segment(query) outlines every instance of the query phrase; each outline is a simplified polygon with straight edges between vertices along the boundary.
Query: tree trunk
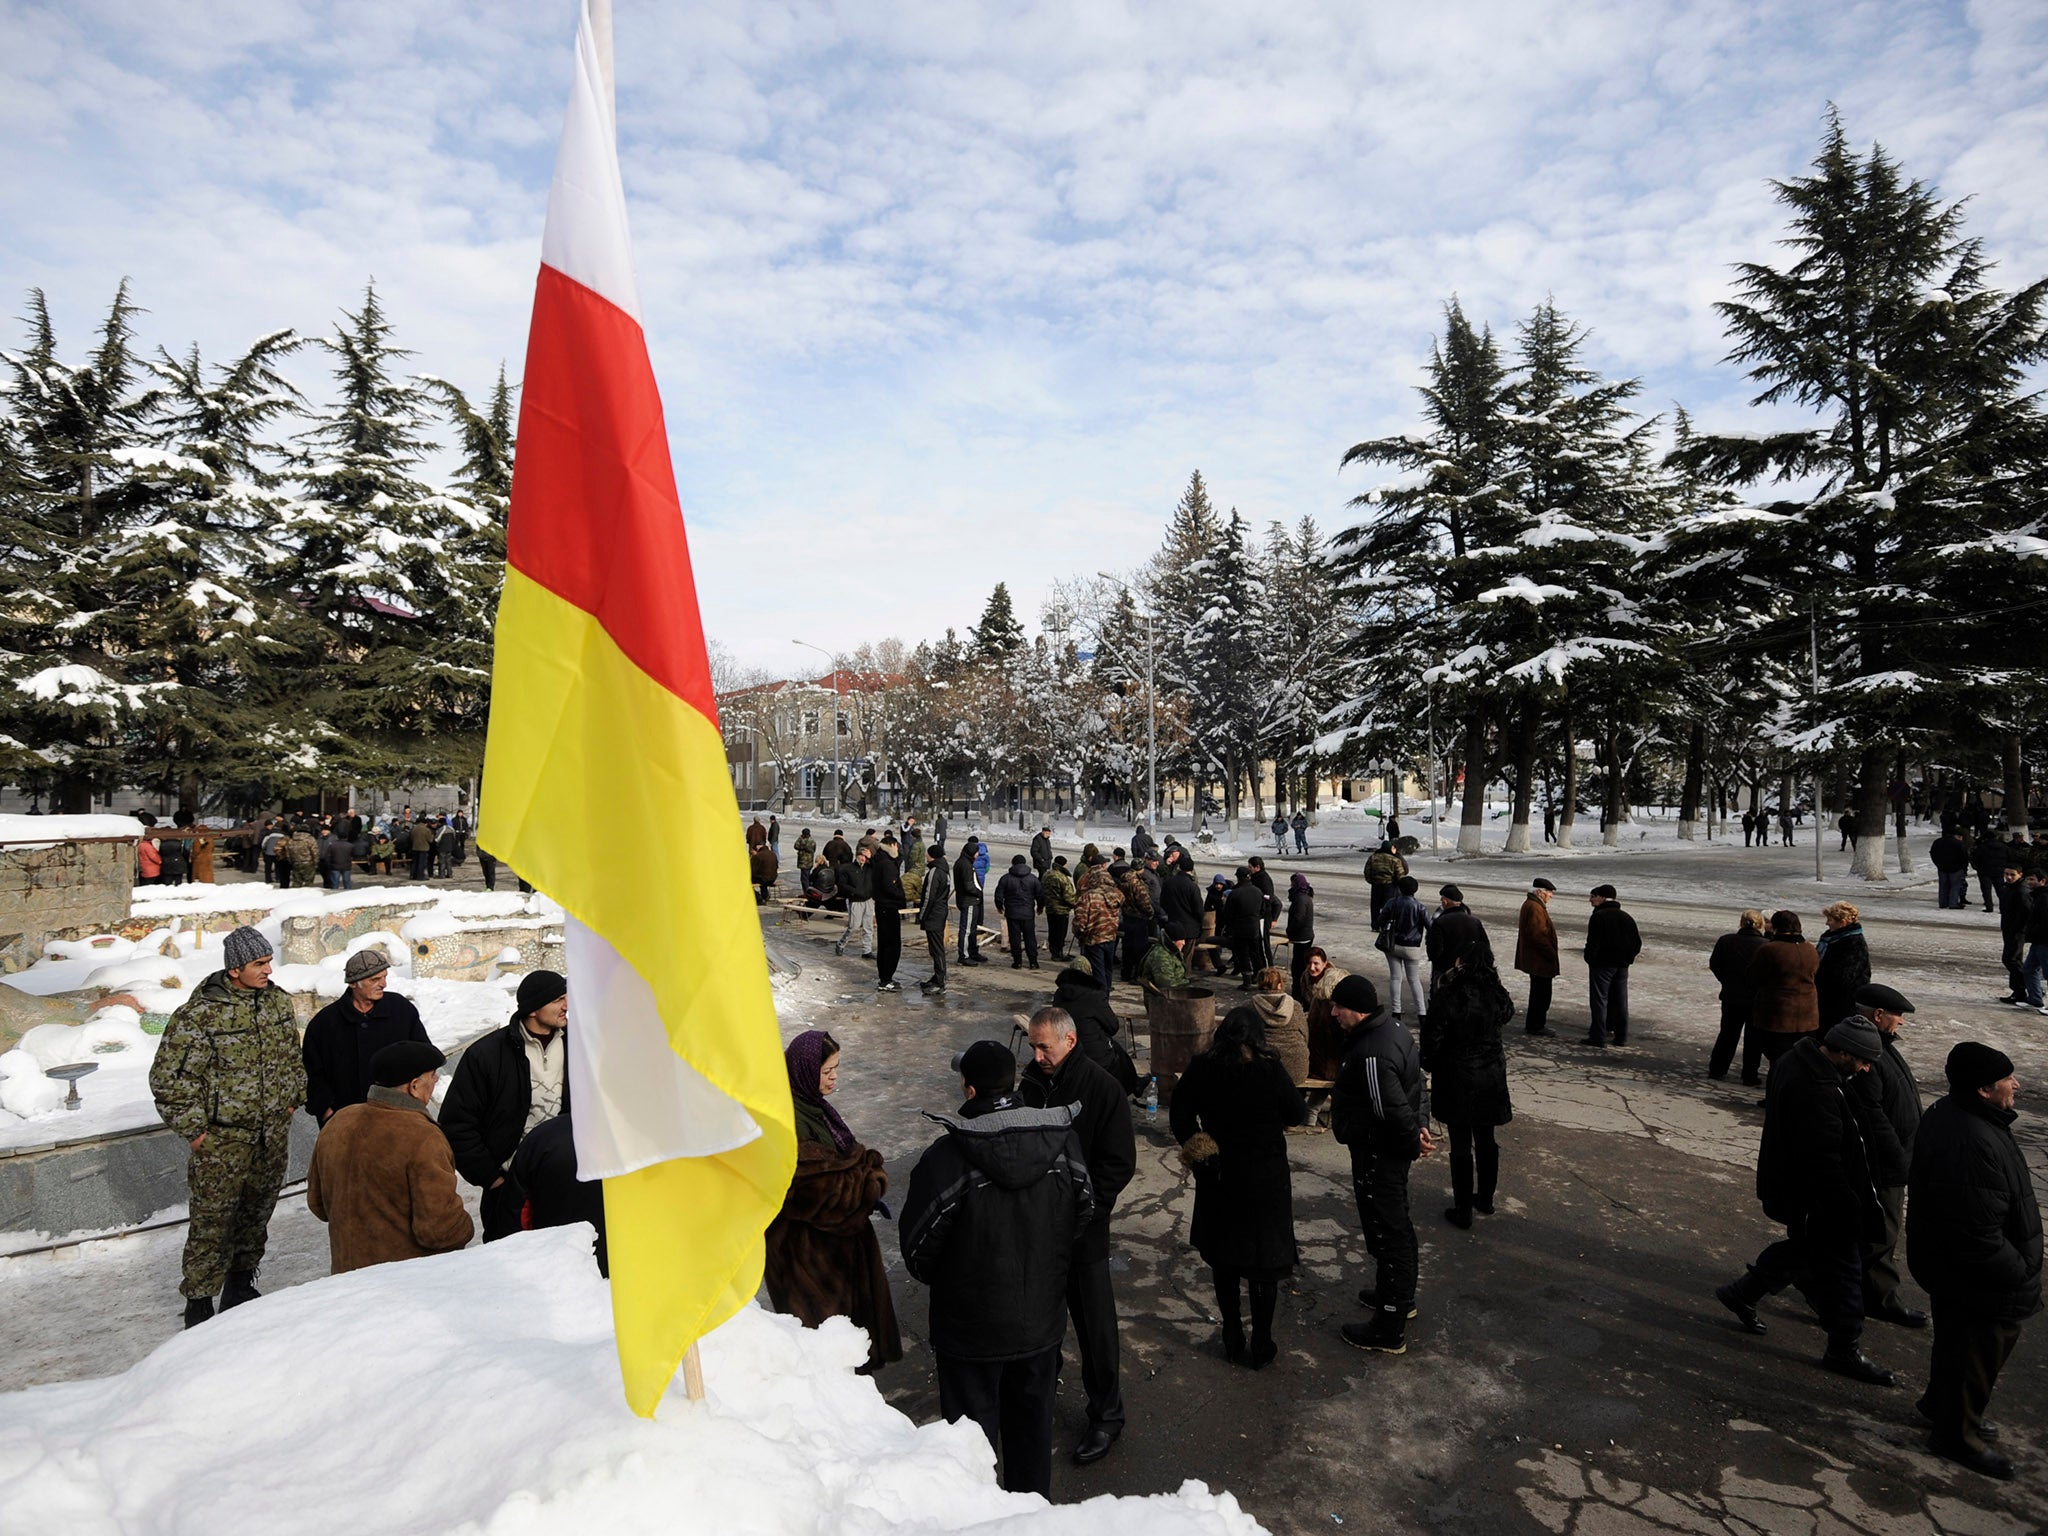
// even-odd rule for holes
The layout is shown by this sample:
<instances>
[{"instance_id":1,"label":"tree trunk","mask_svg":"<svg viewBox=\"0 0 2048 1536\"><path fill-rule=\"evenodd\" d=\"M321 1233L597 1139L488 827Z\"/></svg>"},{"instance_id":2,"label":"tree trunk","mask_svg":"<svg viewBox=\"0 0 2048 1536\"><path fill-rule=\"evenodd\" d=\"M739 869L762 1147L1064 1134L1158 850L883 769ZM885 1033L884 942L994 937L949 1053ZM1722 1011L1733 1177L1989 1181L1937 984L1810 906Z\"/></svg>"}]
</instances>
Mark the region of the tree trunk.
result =
<instances>
[{"instance_id":1,"label":"tree trunk","mask_svg":"<svg viewBox=\"0 0 2048 1536\"><path fill-rule=\"evenodd\" d=\"M2023 834L2028 831L2028 812L2026 798L2026 787L2022 770L2023 764L2022 743L2019 734L2012 734L2005 737L2003 769L2005 811L2009 829Z\"/></svg>"},{"instance_id":2,"label":"tree trunk","mask_svg":"<svg viewBox=\"0 0 2048 1536\"><path fill-rule=\"evenodd\" d=\"M1897 841L1897 860L1899 872L1904 876L1912 872L1911 858L1907 836L1907 822L1909 810L1909 795L1901 794L1893 803L1894 824ZM1897 756L1894 784L1902 790L1906 789L1906 756L1901 750Z\"/></svg>"},{"instance_id":3,"label":"tree trunk","mask_svg":"<svg viewBox=\"0 0 2048 1536\"><path fill-rule=\"evenodd\" d=\"M59 814L91 814L93 810L93 790L90 780L84 777L68 777L58 782L51 794L53 812Z\"/></svg>"},{"instance_id":4,"label":"tree trunk","mask_svg":"<svg viewBox=\"0 0 2048 1536\"><path fill-rule=\"evenodd\" d=\"M1624 771L1621 759L1619 725L1609 724L1605 745L1606 769L1603 802L1603 845L1611 847L1619 846L1620 826L1623 818L1625 795Z\"/></svg>"},{"instance_id":5,"label":"tree trunk","mask_svg":"<svg viewBox=\"0 0 2048 1536\"><path fill-rule=\"evenodd\" d=\"M1486 720L1483 713L1474 713L1467 722L1465 736L1464 770L1465 776L1458 849L1461 855L1475 855L1482 852L1482 835L1484 815L1484 795L1488 774L1486 730Z\"/></svg>"},{"instance_id":6,"label":"tree trunk","mask_svg":"<svg viewBox=\"0 0 2048 1536\"><path fill-rule=\"evenodd\" d=\"M1887 877L1884 856L1888 816L1887 793L1892 755L1883 745L1868 745L1861 752L1856 804L1859 835L1851 871L1868 881L1885 881Z\"/></svg>"},{"instance_id":7,"label":"tree trunk","mask_svg":"<svg viewBox=\"0 0 2048 1536\"><path fill-rule=\"evenodd\" d=\"M1571 847L1578 789L1578 772L1572 707L1568 694L1562 708L1563 755L1564 759L1561 803L1558 810L1556 841L1560 849Z\"/></svg>"},{"instance_id":8,"label":"tree trunk","mask_svg":"<svg viewBox=\"0 0 2048 1536\"><path fill-rule=\"evenodd\" d=\"M1696 841L1696 824L1700 817L1704 783L1705 721L1695 720L1689 733L1684 784L1681 798L1679 835L1682 840Z\"/></svg>"},{"instance_id":9,"label":"tree trunk","mask_svg":"<svg viewBox=\"0 0 2048 1536\"><path fill-rule=\"evenodd\" d=\"M1255 825L1264 831L1268 819L1264 814L1262 761L1254 755L1250 768L1250 777ZM1276 806L1279 798L1278 774L1276 765Z\"/></svg>"},{"instance_id":10,"label":"tree trunk","mask_svg":"<svg viewBox=\"0 0 2048 1536\"><path fill-rule=\"evenodd\" d=\"M1520 713L1514 744L1515 779L1511 823L1504 849L1507 853L1526 853L1530 846L1530 824L1535 782L1539 710L1535 697L1526 700Z\"/></svg>"}]
</instances>

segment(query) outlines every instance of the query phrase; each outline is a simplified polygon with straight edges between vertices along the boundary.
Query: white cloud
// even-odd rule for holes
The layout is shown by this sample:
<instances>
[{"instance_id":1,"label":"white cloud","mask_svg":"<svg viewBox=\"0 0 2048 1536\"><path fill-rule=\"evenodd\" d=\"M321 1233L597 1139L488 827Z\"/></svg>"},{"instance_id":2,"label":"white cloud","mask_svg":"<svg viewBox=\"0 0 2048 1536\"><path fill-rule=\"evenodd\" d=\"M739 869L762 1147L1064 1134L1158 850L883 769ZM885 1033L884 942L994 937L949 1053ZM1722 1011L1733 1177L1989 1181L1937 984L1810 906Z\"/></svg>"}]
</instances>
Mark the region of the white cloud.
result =
<instances>
[{"instance_id":1,"label":"white cloud","mask_svg":"<svg viewBox=\"0 0 2048 1536\"><path fill-rule=\"evenodd\" d=\"M625 166L652 349L663 384L709 629L745 657L784 666L790 631L829 644L971 624L996 578L1031 605L1055 575L1139 561L1193 466L1251 518L1339 517L1355 486L1335 474L1346 445L1412 421L1415 372L1450 294L1503 332L1546 295L1591 329L1600 365L1644 378L1647 408L1684 401L1706 422L1740 420L1746 397L1711 310L1735 259L1769 257L1779 218L1765 180L1802 169L1833 99L1859 144L1878 138L1949 195L1976 194L1969 217L2015 283L2048 270L2048 14L2029 4L1810 3L1476 3L1448 7L908 4L859 8L622 0L616 22ZM150 336L219 353L279 324L321 330L372 273L422 366L478 387L520 354L573 22L572 6L81 3L60 9L0 0L1 287L45 286L69 338L79 339L121 274L134 277Z\"/></svg>"}]
</instances>

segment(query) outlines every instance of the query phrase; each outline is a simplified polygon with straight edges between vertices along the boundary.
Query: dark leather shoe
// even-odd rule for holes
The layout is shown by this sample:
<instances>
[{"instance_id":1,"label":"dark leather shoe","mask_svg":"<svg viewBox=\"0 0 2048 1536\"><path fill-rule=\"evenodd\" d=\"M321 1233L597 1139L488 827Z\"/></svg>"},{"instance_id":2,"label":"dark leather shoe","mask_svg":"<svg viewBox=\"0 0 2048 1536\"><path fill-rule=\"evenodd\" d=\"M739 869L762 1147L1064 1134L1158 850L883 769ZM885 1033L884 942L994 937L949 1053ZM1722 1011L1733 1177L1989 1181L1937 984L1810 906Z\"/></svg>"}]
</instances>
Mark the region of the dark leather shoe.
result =
<instances>
[{"instance_id":1,"label":"dark leather shoe","mask_svg":"<svg viewBox=\"0 0 2048 1536\"><path fill-rule=\"evenodd\" d=\"M1475 1200L1471 1209L1479 1215L1491 1216L1495 1213L1495 1207L1491 1200Z\"/></svg>"},{"instance_id":2,"label":"dark leather shoe","mask_svg":"<svg viewBox=\"0 0 2048 1536\"><path fill-rule=\"evenodd\" d=\"M1252 1370L1262 1370L1277 1358L1277 1345L1269 1334L1262 1339L1255 1336L1250 1344L1248 1363Z\"/></svg>"},{"instance_id":3,"label":"dark leather shoe","mask_svg":"<svg viewBox=\"0 0 2048 1536\"><path fill-rule=\"evenodd\" d=\"M1557 1032L1547 1027L1526 1029L1525 1035L1535 1037L1555 1037Z\"/></svg>"},{"instance_id":4,"label":"dark leather shoe","mask_svg":"<svg viewBox=\"0 0 2048 1536\"><path fill-rule=\"evenodd\" d=\"M1767 1332L1766 1326L1757 1313L1754 1306L1743 1300L1733 1284L1725 1284L1715 1289L1715 1298L1734 1315L1743 1331L1755 1335L1761 1335Z\"/></svg>"},{"instance_id":5,"label":"dark leather shoe","mask_svg":"<svg viewBox=\"0 0 2048 1536\"><path fill-rule=\"evenodd\" d=\"M2014 1462L2000 1452L1988 1448L1976 1449L1932 1439L1928 1447L1936 1454L1983 1475L2002 1480L2012 1480L2015 1475Z\"/></svg>"},{"instance_id":6,"label":"dark leather shoe","mask_svg":"<svg viewBox=\"0 0 2048 1536\"><path fill-rule=\"evenodd\" d=\"M1895 1387L1899 1381L1893 1372L1877 1364L1852 1345L1846 1348L1830 1348L1823 1356L1820 1363L1828 1370L1867 1384L1883 1387Z\"/></svg>"},{"instance_id":7,"label":"dark leather shoe","mask_svg":"<svg viewBox=\"0 0 2048 1536\"><path fill-rule=\"evenodd\" d=\"M1469 1230L1474 1222L1471 1208L1455 1206L1443 1211L1444 1220L1463 1230Z\"/></svg>"},{"instance_id":8,"label":"dark leather shoe","mask_svg":"<svg viewBox=\"0 0 2048 1536\"><path fill-rule=\"evenodd\" d=\"M1929 1319L1927 1312L1896 1304L1886 1308L1869 1310L1866 1315L1871 1318L1909 1329L1922 1329L1928 1325Z\"/></svg>"},{"instance_id":9,"label":"dark leather shoe","mask_svg":"<svg viewBox=\"0 0 2048 1536\"><path fill-rule=\"evenodd\" d=\"M1226 1320L1221 1324L1221 1334L1225 1360L1235 1364L1246 1364L1248 1359L1245 1336L1241 1320Z\"/></svg>"},{"instance_id":10,"label":"dark leather shoe","mask_svg":"<svg viewBox=\"0 0 2048 1536\"><path fill-rule=\"evenodd\" d=\"M1072 1458L1075 1465L1088 1465L1103 1459L1109 1452L1121 1432L1121 1426L1097 1424L1091 1426L1087 1433L1075 1447Z\"/></svg>"},{"instance_id":11,"label":"dark leather shoe","mask_svg":"<svg viewBox=\"0 0 2048 1536\"><path fill-rule=\"evenodd\" d=\"M1977 1427L1978 1436L1986 1440L1996 1440L2000 1438L2000 1427L1994 1422L1986 1420L1979 1420ZM1934 1423L1934 1417L1924 1397L1914 1404L1916 1414L1924 1421L1930 1424Z\"/></svg>"},{"instance_id":12,"label":"dark leather shoe","mask_svg":"<svg viewBox=\"0 0 2048 1536\"><path fill-rule=\"evenodd\" d=\"M228 1271L218 1309L224 1311L260 1297L261 1293L254 1287L254 1273L247 1271Z\"/></svg>"}]
</instances>

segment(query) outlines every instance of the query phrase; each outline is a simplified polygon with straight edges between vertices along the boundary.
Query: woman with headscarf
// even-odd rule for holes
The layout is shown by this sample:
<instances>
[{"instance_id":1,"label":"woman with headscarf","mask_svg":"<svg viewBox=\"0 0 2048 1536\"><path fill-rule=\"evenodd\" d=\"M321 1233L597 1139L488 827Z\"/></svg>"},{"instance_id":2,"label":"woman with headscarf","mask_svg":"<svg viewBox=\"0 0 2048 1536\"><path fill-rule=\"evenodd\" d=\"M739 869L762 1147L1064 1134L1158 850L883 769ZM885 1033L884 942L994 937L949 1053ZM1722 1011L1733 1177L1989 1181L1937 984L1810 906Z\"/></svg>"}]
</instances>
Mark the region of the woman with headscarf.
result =
<instances>
[{"instance_id":1,"label":"woman with headscarf","mask_svg":"<svg viewBox=\"0 0 2048 1536\"><path fill-rule=\"evenodd\" d=\"M1500 1160L1494 1129L1512 1119L1502 1034L1516 1009L1499 977L1488 945L1467 946L1440 977L1429 1014L1421 1027L1422 1064L1432 1073L1432 1110L1448 1126L1454 1205L1444 1211L1445 1219L1464 1230L1471 1228L1474 1213L1492 1215Z\"/></svg>"},{"instance_id":2,"label":"woman with headscarf","mask_svg":"<svg viewBox=\"0 0 2048 1536\"><path fill-rule=\"evenodd\" d=\"M1217 1028L1211 1044L1191 1062L1172 1095L1170 1126L1194 1175L1195 1201L1190 1241L1212 1269L1226 1359L1259 1370L1278 1355L1272 1328L1279 1284L1297 1263L1285 1130L1306 1120L1305 1102L1266 1039L1258 1010L1242 1005L1231 1010ZM1251 1331L1248 1345L1242 1322L1241 1291L1249 1286Z\"/></svg>"},{"instance_id":3,"label":"woman with headscarf","mask_svg":"<svg viewBox=\"0 0 2048 1536\"><path fill-rule=\"evenodd\" d=\"M1304 873L1296 872L1290 877L1286 919L1286 935L1290 943L1292 978L1297 987L1308 962L1308 951L1314 942L1314 891Z\"/></svg>"},{"instance_id":4,"label":"woman with headscarf","mask_svg":"<svg viewBox=\"0 0 2048 1536\"><path fill-rule=\"evenodd\" d=\"M827 1098L836 1090L840 1047L828 1033L807 1030L788 1043L785 1056L796 1119L797 1165L781 1211L766 1232L765 1281L773 1307L817 1328L827 1317L844 1316L867 1331L870 1342L866 1373L903 1356L880 1244L870 1221L889 1183L879 1153L862 1146Z\"/></svg>"}]
</instances>

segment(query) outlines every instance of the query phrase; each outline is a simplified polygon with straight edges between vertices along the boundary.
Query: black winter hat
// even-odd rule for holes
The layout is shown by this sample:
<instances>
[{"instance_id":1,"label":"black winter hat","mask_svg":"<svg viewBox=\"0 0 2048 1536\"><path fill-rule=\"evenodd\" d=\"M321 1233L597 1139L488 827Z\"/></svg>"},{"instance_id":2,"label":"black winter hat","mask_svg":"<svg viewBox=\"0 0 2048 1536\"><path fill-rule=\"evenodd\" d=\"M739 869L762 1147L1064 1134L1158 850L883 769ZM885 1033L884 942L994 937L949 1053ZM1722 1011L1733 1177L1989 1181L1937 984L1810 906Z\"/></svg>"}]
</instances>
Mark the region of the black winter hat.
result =
<instances>
[{"instance_id":1,"label":"black winter hat","mask_svg":"<svg viewBox=\"0 0 2048 1536\"><path fill-rule=\"evenodd\" d=\"M369 1064L373 1084L388 1088L399 1088L430 1071L436 1071L446 1064L446 1056L430 1043L408 1040L387 1045L374 1053Z\"/></svg>"},{"instance_id":2,"label":"black winter hat","mask_svg":"<svg viewBox=\"0 0 2048 1536\"><path fill-rule=\"evenodd\" d=\"M1953 1048L1945 1062L1945 1074L1952 1089L1966 1093L1997 1083L2013 1073L2014 1065L2009 1056L1993 1047L1976 1041L1964 1041Z\"/></svg>"},{"instance_id":3,"label":"black winter hat","mask_svg":"<svg viewBox=\"0 0 2048 1536\"><path fill-rule=\"evenodd\" d=\"M535 970L522 978L517 990L517 1017L524 1018L566 994L566 980L561 974L546 970Z\"/></svg>"},{"instance_id":4,"label":"black winter hat","mask_svg":"<svg viewBox=\"0 0 2048 1536\"><path fill-rule=\"evenodd\" d=\"M952 1068L961 1075L963 1081L981 1095L1006 1092L1016 1084L1016 1061L1010 1050L998 1042L982 1039L952 1058Z\"/></svg>"},{"instance_id":5,"label":"black winter hat","mask_svg":"<svg viewBox=\"0 0 2048 1536\"><path fill-rule=\"evenodd\" d=\"M1330 1000L1333 1006L1345 1008L1370 1018L1381 1012L1381 1004L1375 987L1369 979L1356 974L1346 976L1333 987Z\"/></svg>"},{"instance_id":6,"label":"black winter hat","mask_svg":"<svg viewBox=\"0 0 2048 1536\"><path fill-rule=\"evenodd\" d=\"M1462 903L1464 899L1462 891L1456 884L1447 884L1440 888L1439 894L1441 898L1457 903Z\"/></svg>"},{"instance_id":7,"label":"black winter hat","mask_svg":"<svg viewBox=\"0 0 2048 1536\"><path fill-rule=\"evenodd\" d=\"M1012 864L1013 867L1025 865L1027 861L1026 856L1022 854L1013 855Z\"/></svg>"},{"instance_id":8,"label":"black winter hat","mask_svg":"<svg viewBox=\"0 0 2048 1536\"><path fill-rule=\"evenodd\" d=\"M1897 1014L1909 1014L1915 1011L1913 1004L1897 989L1881 983L1869 983L1858 989L1853 998L1857 1005Z\"/></svg>"},{"instance_id":9,"label":"black winter hat","mask_svg":"<svg viewBox=\"0 0 2048 1536\"><path fill-rule=\"evenodd\" d=\"M1531 883L1533 889L1541 889L1554 893L1558 890L1553 882L1543 877L1537 877Z\"/></svg>"}]
</instances>

